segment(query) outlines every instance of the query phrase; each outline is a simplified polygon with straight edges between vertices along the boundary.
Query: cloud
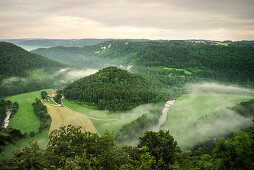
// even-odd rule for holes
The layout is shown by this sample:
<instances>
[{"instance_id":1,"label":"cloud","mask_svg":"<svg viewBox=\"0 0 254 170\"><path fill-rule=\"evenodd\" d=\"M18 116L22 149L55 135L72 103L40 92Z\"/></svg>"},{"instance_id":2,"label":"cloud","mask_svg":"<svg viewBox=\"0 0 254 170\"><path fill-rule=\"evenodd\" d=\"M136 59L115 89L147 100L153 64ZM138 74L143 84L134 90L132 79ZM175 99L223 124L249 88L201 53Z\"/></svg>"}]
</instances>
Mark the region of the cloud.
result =
<instances>
[{"instance_id":1,"label":"cloud","mask_svg":"<svg viewBox=\"0 0 254 170\"><path fill-rule=\"evenodd\" d=\"M87 37L102 38L131 38L172 39L204 38L209 39L253 39L254 21L253 17L254 15L254 0L248 0L243 1L237 0L183 0L179 1L173 0L141 0L137 1L131 0L106 0L102 1L98 0L57 0L53 1L47 0L12 0L8 1L0 1L0 34L1 38L15 37L19 38L23 36L31 37L72 38L83 38Z\"/></svg>"}]
</instances>

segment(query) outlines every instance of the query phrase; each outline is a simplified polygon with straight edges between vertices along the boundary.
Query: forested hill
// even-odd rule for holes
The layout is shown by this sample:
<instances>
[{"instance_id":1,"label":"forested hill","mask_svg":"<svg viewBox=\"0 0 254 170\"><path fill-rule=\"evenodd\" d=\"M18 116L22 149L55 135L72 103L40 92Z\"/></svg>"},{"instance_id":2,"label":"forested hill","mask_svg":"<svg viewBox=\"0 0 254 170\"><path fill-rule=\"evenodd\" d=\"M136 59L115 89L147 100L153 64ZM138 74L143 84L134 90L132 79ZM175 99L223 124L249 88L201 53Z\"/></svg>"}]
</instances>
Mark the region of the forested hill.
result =
<instances>
[{"instance_id":1,"label":"forested hill","mask_svg":"<svg viewBox=\"0 0 254 170\"><path fill-rule=\"evenodd\" d=\"M114 110L127 110L135 107L142 104L161 101L165 99L164 95L160 92L161 88L159 83L136 74L130 73L124 70L122 70L116 67L107 67L92 75L85 77L74 82L68 86L64 90L64 96L68 99L76 100L95 103L99 109Z\"/></svg>"},{"instance_id":2,"label":"forested hill","mask_svg":"<svg viewBox=\"0 0 254 170\"><path fill-rule=\"evenodd\" d=\"M25 76L27 75L27 71L30 70L41 68L50 68L63 67L63 64L61 64L57 62L47 58L40 55L30 53L27 51L13 44L5 42L0 42L0 75L4 77L15 76Z\"/></svg>"},{"instance_id":3,"label":"forested hill","mask_svg":"<svg viewBox=\"0 0 254 170\"><path fill-rule=\"evenodd\" d=\"M156 69L158 74L163 75L165 71L164 67L172 69L183 69L189 71L192 77L196 77L235 83L253 83L254 67L254 47L242 42L238 45L240 42L232 43L227 46L209 43L205 44L199 43L201 44L183 41L164 41L158 42L154 41L146 42L139 42L124 40L119 40L115 41L110 41L99 44L98 45L73 48L68 48L62 47L47 49L34 50L33 52L52 58L56 58L67 61L72 62L73 59L80 61L80 65L82 65L82 58L86 57L86 60L95 59L99 62L93 62L96 64L100 63L105 64L123 65L124 66L133 65L132 69L140 72L152 68L154 73ZM68 55L64 59L60 57L68 50ZM170 74L167 69L165 76ZM159 69L155 67L161 67Z\"/></svg>"}]
</instances>

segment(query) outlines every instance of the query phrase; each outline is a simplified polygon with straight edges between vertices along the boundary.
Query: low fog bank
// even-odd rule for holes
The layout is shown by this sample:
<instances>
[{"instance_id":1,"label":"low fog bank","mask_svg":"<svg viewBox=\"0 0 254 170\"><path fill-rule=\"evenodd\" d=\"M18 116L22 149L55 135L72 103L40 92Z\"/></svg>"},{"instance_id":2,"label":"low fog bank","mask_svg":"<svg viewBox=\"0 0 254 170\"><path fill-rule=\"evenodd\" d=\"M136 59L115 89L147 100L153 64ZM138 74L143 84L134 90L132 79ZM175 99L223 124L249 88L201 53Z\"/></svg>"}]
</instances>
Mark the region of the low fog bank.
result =
<instances>
[{"instance_id":1,"label":"low fog bank","mask_svg":"<svg viewBox=\"0 0 254 170\"><path fill-rule=\"evenodd\" d=\"M133 109L119 114L123 114L120 119L114 122L111 122L111 125L108 125L114 127L114 123L121 124L121 128L117 134L116 142L122 145L127 145L136 146L138 143L138 138L142 136L147 131L154 127L159 123L159 119L162 113L162 109L164 108L164 104L162 103L158 103L156 104L146 104L138 106L137 107ZM112 129L115 130L117 129Z\"/></svg>"},{"instance_id":2,"label":"low fog bank","mask_svg":"<svg viewBox=\"0 0 254 170\"><path fill-rule=\"evenodd\" d=\"M64 68L62 69L54 71L56 72L51 72L40 69L31 72L28 77L12 77L5 79L0 82L0 97L8 96L16 94L28 92L37 90L53 88L61 89L63 88L70 83L80 78L96 73L99 70L95 69L84 69Z\"/></svg>"},{"instance_id":3,"label":"low fog bank","mask_svg":"<svg viewBox=\"0 0 254 170\"><path fill-rule=\"evenodd\" d=\"M55 83L56 87L59 83L62 83L64 85L72 82L80 78L82 78L88 76L97 72L99 70L97 69L83 69L85 70L78 69L68 68L64 68L54 73L52 76L54 79L59 80L55 82L56 84Z\"/></svg>"},{"instance_id":4,"label":"low fog bank","mask_svg":"<svg viewBox=\"0 0 254 170\"><path fill-rule=\"evenodd\" d=\"M234 131L239 131L251 125L252 119L254 118L252 114L252 116L244 116L233 110L232 108L242 101L248 101L254 98L254 90L233 86L225 85L214 83L205 83L201 84L192 84L186 85L186 89L189 94L177 98L175 103L170 109L168 113L168 117L166 121L161 128L164 130L169 130L174 137L177 141L180 146L184 148L188 148L205 142L209 142L214 141L220 137L222 137Z\"/></svg>"},{"instance_id":5,"label":"low fog bank","mask_svg":"<svg viewBox=\"0 0 254 170\"><path fill-rule=\"evenodd\" d=\"M226 85L215 83L211 83L205 82L207 83L197 84L187 84L185 88L188 93L196 93L213 94L225 94L242 95L254 95L254 91L253 89L249 89L241 87L239 87L231 85Z\"/></svg>"}]
</instances>

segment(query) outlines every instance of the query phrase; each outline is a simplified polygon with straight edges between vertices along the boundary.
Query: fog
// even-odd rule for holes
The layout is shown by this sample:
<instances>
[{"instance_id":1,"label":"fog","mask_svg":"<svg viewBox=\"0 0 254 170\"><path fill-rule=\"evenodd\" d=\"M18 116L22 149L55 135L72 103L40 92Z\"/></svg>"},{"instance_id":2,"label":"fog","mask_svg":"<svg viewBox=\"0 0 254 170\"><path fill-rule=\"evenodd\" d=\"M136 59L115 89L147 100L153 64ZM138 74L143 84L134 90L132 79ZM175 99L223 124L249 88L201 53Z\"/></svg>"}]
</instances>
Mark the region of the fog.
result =
<instances>
[{"instance_id":1,"label":"fog","mask_svg":"<svg viewBox=\"0 0 254 170\"><path fill-rule=\"evenodd\" d=\"M64 68L57 71L53 74L53 78L59 79L60 82L69 83L80 78L88 76L97 72L99 70L97 69L84 69L84 70L69 68Z\"/></svg>"},{"instance_id":2,"label":"fog","mask_svg":"<svg viewBox=\"0 0 254 170\"><path fill-rule=\"evenodd\" d=\"M217 83L212 83L204 82L206 83L198 84L187 84L186 87L187 92L192 93L197 93L216 94L231 94L250 95L254 95L254 91L252 89L242 88L244 87L239 87L231 85L225 85Z\"/></svg>"},{"instance_id":3,"label":"fog","mask_svg":"<svg viewBox=\"0 0 254 170\"><path fill-rule=\"evenodd\" d=\"M189 94L179 97L174 104L170 109L168 113L167 119L162 126L162 130L169 130L174 137L182 148L187 148L199 144L206 142L214 141L220 137L222 137L234 131L238 131L251 125L253 117L245 117L230 109L242 101L247 101L254 98L254 92L252 89L248 89L234 86L225 85L214 83L204 83L202 84L192 84L186 85L186 89Z\"/></svg>"},{"instance_id":4,"label":"fog","mask_svg":"<svg viewBox=\"0 0 254 170\"><path fill-rule=\"evenodd\" d=\"M41 69L35 70L29 73L29 76L25 77L11 77L3 80L0 85L0 97L7 96L20 93L28 92L36 90L54 88L61 89L63 88L70 83L80 78L93 74L99 70L95 69L86 69L80 70L82 69L66 68L62 68L64 69L57 70L54 72L46 70L46 71Z\"/></svg>"}]
</instances>

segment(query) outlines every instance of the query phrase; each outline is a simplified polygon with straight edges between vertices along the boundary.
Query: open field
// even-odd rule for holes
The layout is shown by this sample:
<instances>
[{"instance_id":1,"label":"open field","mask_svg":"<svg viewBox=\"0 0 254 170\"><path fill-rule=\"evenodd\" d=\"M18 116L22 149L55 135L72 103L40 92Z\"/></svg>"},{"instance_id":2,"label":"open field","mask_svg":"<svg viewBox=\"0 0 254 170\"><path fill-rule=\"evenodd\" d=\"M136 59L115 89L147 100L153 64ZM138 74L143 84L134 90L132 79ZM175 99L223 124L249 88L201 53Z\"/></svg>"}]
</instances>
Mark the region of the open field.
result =
<instances>
[{"instance_id":1,"label":"open field","mask_svg":"<svg viewBox=\"0 0 254 170\"><path fill-rule=\"evenodd\" d=\"M54 101L50 99L49 101L45 100L43 100L43 103L51 104L52 105L56 105Z\"/></svg>"},{"instance_id":2,"label":"open field","mask_svg":"<svg viewBox=\"0 0 254 170\"><path fill-rule=\"evenodd\" d=\"M68 109L68 108L60 106L53 106L45 103L47 110L50 115L52 119L52 122L50 128L50 132L54 130L55 129L59 129L59 127L65 126L71 124L75 126L81 126L82 130L84 131L88 131L93 133L97 133L97 131L90 119L86 116L73 111Z\"/></svg>"},{"instance_id":3,"label":"open field","mask_svg":"<svg viewBox=\"0 0 254 170\"><path fill-rule=\"evenodd\" d=\"M10 122L9 127L11 127L19 130L23 133L28 132L26 133L30 133L32 131L37 132L39 127L40 123L38 119L34 113L33 109L32 104L35 100L35 98L41 98L40 92L44 90L42 90L41 90L37 91L26 93L8 97L5 99L10 100L13 102L18 102L19 106L18 112L10 119ZM45 90L45 91L49 92L53 92L55 90L51 89L47 89L49 90Z\"/></svg>"},{"instance_id":4,"label":"open field","mask_svg":"<svg viewBox=\"0 0 254 170\"><path fill-rule=\"evenodd\" d=\"M193 73L189 71L184 69L180 69L174 68L164 67L165 70L173 70L180 71L184 71L185 74L191 75Z\"/></svg>"},{"instance_id":5,"label":"open field","mask_svg":"<svg viewBox=\"0 0 254 170\"><path fill-rule=\"evenodd\" d=\"M31 141L37 142L41 149L46 149L46 148L48 141L48 131L43 131L45 132L40 133L37 135L33 137L19 140L14 142L16 143L14 144L7 145L7 146L4 150L0 155L0 159L3 158L11 158L13 152L19 149L21 150L22 149L26 146L28 146Z\"/></svg>"},{"instance_id":6,"label":"open field","mask_svg":"<svg viewBox=\"0 0 254 170\"><path fill-rule=\"evenodd\" d=\"M68 99L63 99L63 103L68 107L80 113L88 116L94 118L94 119L89 118L91 119L99 133L102 134L107 130L111 132L117 133L121 128L123 125L128 124L139 117L146 113L149 113L152 109L154 105L150 104L139 106L129 111L123 112L111 112L103 110L97 110L93 109L85 104L78 104L72 101L66 100Z\"/></svg>"},{"instance_id":7,"label":"open field","mask_svg":"<svg viewBox=\"0 0 254 170\"><path fill-rule=\"evenodd\" d=\"M208 135L212 136L212 134L219 130L222 134L224 129L218 129L222 123L223 125L225 132L229 132L235 128L241 126L243 122L248 122L248 121L232 112L226 108L231 108L236 104L245 101L247 101L254 98L253 96L249 95L218 94L214 93L214 94L193 93L191 94L186 94L176 99L176 101L170 109L168 113L167 119L162 126L162 130L169 130L170 132L182 146L186 146L197 138L197 139L203 135L206 137ZM224 115L223 117L218 116L218 113ZM212 119L212 115L214 115ZM211 118L210 120L207 118ZM200 141L203 139L199 139Z\"/></svg>"}]
</instances>

